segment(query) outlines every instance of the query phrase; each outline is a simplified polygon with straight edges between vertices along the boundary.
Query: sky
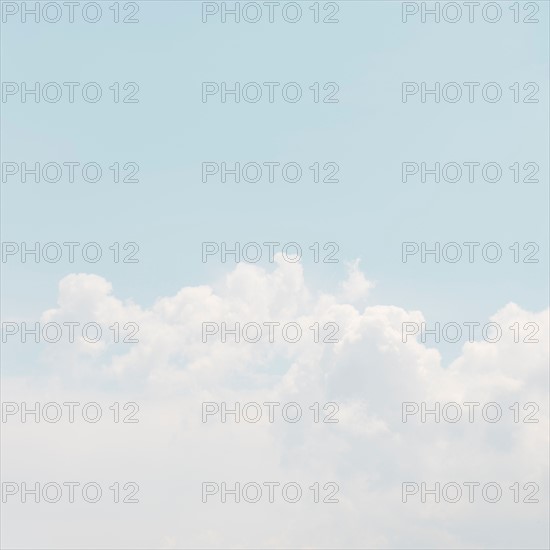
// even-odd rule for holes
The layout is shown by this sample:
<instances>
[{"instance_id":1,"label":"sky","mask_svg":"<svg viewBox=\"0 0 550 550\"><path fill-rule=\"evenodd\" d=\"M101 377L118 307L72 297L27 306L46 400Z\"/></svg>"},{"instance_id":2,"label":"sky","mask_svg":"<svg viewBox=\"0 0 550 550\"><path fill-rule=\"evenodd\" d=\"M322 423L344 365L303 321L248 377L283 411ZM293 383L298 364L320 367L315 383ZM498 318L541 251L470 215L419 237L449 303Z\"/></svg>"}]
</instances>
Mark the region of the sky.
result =
<instances>
[{"instance_id":1,"label":"sky","mask_svg":"<svg viewBox=\"0 0 550 550\"><path fill-rule=\"evenodd\" d=\"M21 503L20 492L2 504L2 545L16 548L548 548L548 54L548 2L480 2L469 21L464 2L438 2L441 18L422 14L437 3L366 0L274 4L271 23L267 3L175 1L78 3L73 16L61 2L40 2L39 22L22 13L36 2L2 2L1 54L2 412L2 482L98 481L105 491L100 502ZM204 483L268 482L298 482L305 491L301 501L221 502L219 492L203 503ZM403 483L496 482L503 487L502 501L490 504L477 493L474 502L420 502L421 492L402 503ZM202 419L204 403L300 403L305 416L299 421L222 422L220 415ZM504 413L498 422L463 417L459 422L402 420L403 404L497 403ZM62 402L101 403L102 421L24 421L5 404ZM22 340L23 327L78 321L75 343L63 332L58 342ZM248 334L222 342L222 324L255 323L264 328L258 343ZM113 482L139 484L139 503L113 503ZM313 484L338 483L338 503L312 503ZM257 263L204 252L223 247L263 252ZM314 404L336 403L338 423L311 422ZM112 404L138 403L137 422L113 422ZM36 243L62 253L58 262L20 254ZM423 336L422 323L430 330L449 324L461 327L461 338ZM278 328L296 322L304 332L299 342L288 342ZM96 323L103 331L95 344L82 337L81 325ZM222 181L222 163L249 167L237 182L230 171ZM22 178L23 165L40 164L40 181ZM531 483L538 484L538 503L523 503ZM49 162L64 167L59 181L43 170ZM498 342L480 330L489 323L502 329ZM419 252L437 245L443 253L438 262ZM92 258L99 245L102 256L96 263L81 257L85 242ZM121 340L137 327L136 342L114 342L117 329ZM299 243L303 255L294 259L291 246L280 254L286 243ZM82 88L92 93L101 88L98 102L83 99ZM515 504L510 486L521 485L521 502ZM220 329L205 341L204 322ZM20 90L40 84L38 99ZM323 341L335 323L338 342ZM264 323L278 323L271 343ZM480 323L469 342L466 323ZM219 93L237 86L246 96ZM71 262L66 242L78 243ZM270 259L265 242L279 243ZM463 10L458 22L449 22L458 6ZM226 13L237 4L241 21ZM437 181L430 171L447 166ZM67 82L76 82L71 103ZM421 95L422 86L442 93ZM322 341L313 340L315 322ZM458 165L463 176L452 182Z\"/></svg>"}]
</instances>

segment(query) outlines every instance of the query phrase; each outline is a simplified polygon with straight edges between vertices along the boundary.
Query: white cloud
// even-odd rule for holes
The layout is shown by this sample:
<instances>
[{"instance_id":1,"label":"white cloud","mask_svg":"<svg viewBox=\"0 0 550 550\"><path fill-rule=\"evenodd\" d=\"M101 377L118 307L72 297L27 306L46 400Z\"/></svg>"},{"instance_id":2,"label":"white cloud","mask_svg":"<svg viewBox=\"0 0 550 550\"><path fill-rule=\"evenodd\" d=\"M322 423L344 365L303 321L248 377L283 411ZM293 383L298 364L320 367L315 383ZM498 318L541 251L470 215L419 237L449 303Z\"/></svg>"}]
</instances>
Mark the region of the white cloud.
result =
<instances>
[{"instance_id":1,"label":"white cloud","mask_svg":"<svg viewBox=\"0 0 550 550\"><path fill-rule=\"evenodd\" d=\"M141 483L141 504L119 508L99 505L79 517L69 506L53 505L39 523L44 510L27 505L4 506L4 519L13 525L3 536L6 547L73 548L83 541L81 529L87 529L86 545L96 548L207 548L211 547L304 548L543 548L546 542L548 439L548 311L533 313L508 303L490 319L506 327L515 322L536 322L540 327L538 344L514 344L509 330L498 343L477 342L464 344L461 355L446 367L439 352L415 339L402 343L402 322L423 322L422 313L388 305L360 306L373 286L354 264L336 294L319 293L307 286L301 264L286 264L279 258L274 271L241 264L216 286L183 287L175 296L160 298L149 309L115 298L111 284L96 275L73 274L60 281L58 306L43 313L41 321L94 320L103 326L130 321L138 323L140 344L55 344L42 356L42 367L49 376L39 384L24 376L3 379L4 401L98 401L107 406L114 402L137 401L141 407L139 424L19 424L11 421L4 426L3 479L73 479L132 480ZM305 490L304 500L296 504L202 504L200 494L202 481L298 481ZM402 504L401 485L403 481L480 481L498 481L505 489L501 503ZM303 405L304 419L298 423L201 423L202 401L251 402L297 402ZM507 417L500 422L421 423L414 419L404 424L400 415L402 402L497 401ZM201 342L202 322L298 322L304 331L301 341L291 344L281 340L237 343ZM313 482L339 482L339 504L306 503ZM539 504L513 504L509 487L514 481L539 483ZM313 403L339 403L338 424L314 424L308 407ZM537 424L513 423L507 405L536 402L540 408ZM338 344L313 343L310 325L338 322ZM18 530L30 522L40 527Z\"/></svg>"}]
</instances>

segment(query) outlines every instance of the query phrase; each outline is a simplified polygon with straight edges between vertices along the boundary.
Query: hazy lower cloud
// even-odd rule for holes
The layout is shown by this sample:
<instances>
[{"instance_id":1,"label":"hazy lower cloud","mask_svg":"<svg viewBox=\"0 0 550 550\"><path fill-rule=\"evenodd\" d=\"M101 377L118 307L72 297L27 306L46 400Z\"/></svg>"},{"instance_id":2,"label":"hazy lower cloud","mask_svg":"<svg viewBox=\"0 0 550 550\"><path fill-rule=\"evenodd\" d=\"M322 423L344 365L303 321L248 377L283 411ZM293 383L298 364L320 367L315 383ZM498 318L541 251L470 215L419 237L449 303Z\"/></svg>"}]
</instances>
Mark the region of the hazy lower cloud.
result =
<instances>
[{"instance_id":1,"label":"hazy lower cloud","mask_svg":"<svg viewBox=\"0 0 550 550\"><path fill-rule=\"evenodd\" d=\"M86 422L20 423L16 414L3 425L3 468L5 480L102 480L106 488L114 478L140 484L140 503L117 508L112 503L39 505L11 504L4 516L13 526L4 543L9 547L69 548L78 544L84 531L90 548L170 548L256 547L261 548L508 548L544 546L548 450L548 310L533 313L509 302L486 321L505 327L500 342L477 341L462 343L459 356L446 365L434 342L422 343L418 334L403 341L403 323L423 323L422 311L408 311L396 305L371 304L368 291L373 286L354 263L334 293L314 289L300 264L285 263L279 256L272 270L242 264L212 284L185 288L146 307L116 298L116 291L106 279L92 274L71 274L60 280L57 305L41 313L41 323L87 319L105 327L130 321L139 325L139 344L68 342L40 346L40 380L33 379L23 370L3 379L3 392L12 402L99 402L107 416L112 402L137 402L139 423ZM307 494L298 502L220 502L220 496L201 502L202 482L241 482L297 482L309 496L312 483L337 482L339 504L313 503ZM267 331L259 342L220 342L220 332L202 342L202 322L236 324L256 322L300 323L303 338L291 345L274 326L274 342L268 342ZM403 402L421 404L479 402L473 424L467 421L468 408L459 422L420 420L420 413L402 417ZM421 503L419 494L402 503L402 482L424 482L432 489L435 482L460 484L465 493L459 502ZM215 413L201 422L203 403L259 403L264 411L258 423L229 419L223 424ZM296 423L282 421L279 407L271 424L265 402L300 403L303 417ZM538 483L540 505L515 504L511 484ZM515 343L510 325L534 322L540 327L537 344ZM336 402L338 423L314 423L310 405L323 404ZM514 422L510 406L525 403L538 404L537 423ZM314 343L312 325L338 324L337 343ZM487 482L496 482L504 489L500 503L485 503L478 494ZM493 402L502 406L502 420L492 423L480 416L484 405ZM475 502L470 503L463 482L479 482ZM40 448L40 467L28 459ZM33 530L22 530L29 520L37 523Z\"/></svg>"}]
</instances>

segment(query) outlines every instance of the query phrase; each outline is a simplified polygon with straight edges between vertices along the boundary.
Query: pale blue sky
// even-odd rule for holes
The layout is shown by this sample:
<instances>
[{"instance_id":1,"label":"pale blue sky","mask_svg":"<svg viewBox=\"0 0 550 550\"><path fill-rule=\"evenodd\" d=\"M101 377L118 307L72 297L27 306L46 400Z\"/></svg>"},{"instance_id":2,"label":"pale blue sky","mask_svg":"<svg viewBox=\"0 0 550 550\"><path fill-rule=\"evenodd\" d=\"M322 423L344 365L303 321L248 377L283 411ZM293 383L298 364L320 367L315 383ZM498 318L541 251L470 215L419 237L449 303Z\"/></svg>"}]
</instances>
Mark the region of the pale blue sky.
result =
<instances>
[{"instance_id":1,"label":"pale blue sky","mask_svg":"<svg viewBox=\"0 0 550 550\"><path fill-rule=\"evenodd\" d=\"M1 265L3 321L73 320L140 324L139 344L21 344L15 337L2 350L2 391L10 401L140 402L140 424L15 423L3 425L2 465L10 479L65 479L137 480L142 504L130 510L99 504L92 510L61 503L59 507L5 506L3 537L9 547L182 548L242 547L425 548L547 548L548 329L548 2L539 2L538 24L514 24L509 2L499 2L504 14L499 23L401 23L401 1L341 0L338 24L284 23L202 24L200 1L139 1L139 24L109 23L108 0L99 23L22 23L12 18L1 27L2 82L100 82L108 98L112 82L138 82L140 103L22 103L14 97L2 104L2 162L99 162L108 176L112 162L140 164L139 183L19 182L14 177L1 185L1 241L98 241L106 257L99 263L22 263L13 259ZM341 482L342 506L330 508L304 502L302 507L200 507L201 481L247 479L264 479ZM317 424L257 426L200 423L201 400L205 399L232 402L263 401L339 402L342 419L332 432ZM275 273L200 260L202 241L301 242L305 253L313 242L338 242L338 265L303 261L305 283L297 266L257 264ZM225 319L243 322L299 319L305 327L328 320L340 323L342 338L337 345L313 343L204 344L199 337L203 321ZM539 403L541 423L402 424L401 405L411 401L499 401L507 414L512 403ZM299 82L306 93L313 82L338 82L338 104L201 102L201 82ZM314 162L340 164L339 183L202 183L202 162L297 162L306 170ZM402 508L400 483L413 480L499 480L506 496L497 507L482 501L435 508L419 503ZM498 321L507 336L497 343L445 344L402 342L402 323L420 320L419 310L429 324ZM506 95L498 104L401 102L401 82L499 82ZM500 243L506 256L498 263L401 263L403 241ZM505 171L499 183L401 182L404 162L498 162ZM540 506L515 504L507 487L515 482L540 484ZM138 264L111 263L109 245L131 241L140 243ZM540 87L537 104L512 103L509 85L534 81ZM513 323L539 323L539 344L515 343L508 328ZM508 167L515 163L539 163L538 183L513 183ZM513 263L509 245L536 241L539 264ZM348 279L347 264L358 258L361 270Z\"/></svg>"},{"instance_id":2,"label":"pale blue sky","mask_svg":"<svg viewBox=\"0 0 550 550\"><path fill-rule=\"evenodd\" d=\"M2 105L4 161L96 161L107 167L114 161L140 163L140 184L118 186L103 180L96 184L2 184L2 240L7 241L138 241L140 264L3 264L5 316L35 315L55 302L57 281L70 272L98 273L113 282L116 294L147 305L160 296L174 294L181 286L209 283L232 266L200 262L201 241L295 241L306 244L331 241L340 243L340 265L309 265L306 274L319 288L329 288L344 276L344 262L358 258L367 277L378 282L369 303L398 303L405 308L422 309L430 319L483 319L510 300L535 311L547 305L548 239L548 128L547 3L540 3L540 24L515 24L505 1L500 23L402 24L400 2L340 2L339 24L200 24L201 2L140 2L139 24L88 23L24 24L11 21L3 26L2 80L7 81L97 81L107 86L113 82L138 81L140 104L22 103L12 99ZM307 168L314 160L339 162L339 184L201 184L201 161L296 161ZM201 81L238 81L314 82L336 81L340 85L339 104L238 103L200 102ZM539 104L496 103L425 104L400 102L401 81L498 81L505 89L514 82L534 81L540 85ZM402 184L401 161L424 161L496 161L505 167L516 161L540 163L539 183ZM515 242L539 242L539 264L496 263L425 264L401 262L401 241L497 241L506 247Z\"/></svg>"}]
</instances>

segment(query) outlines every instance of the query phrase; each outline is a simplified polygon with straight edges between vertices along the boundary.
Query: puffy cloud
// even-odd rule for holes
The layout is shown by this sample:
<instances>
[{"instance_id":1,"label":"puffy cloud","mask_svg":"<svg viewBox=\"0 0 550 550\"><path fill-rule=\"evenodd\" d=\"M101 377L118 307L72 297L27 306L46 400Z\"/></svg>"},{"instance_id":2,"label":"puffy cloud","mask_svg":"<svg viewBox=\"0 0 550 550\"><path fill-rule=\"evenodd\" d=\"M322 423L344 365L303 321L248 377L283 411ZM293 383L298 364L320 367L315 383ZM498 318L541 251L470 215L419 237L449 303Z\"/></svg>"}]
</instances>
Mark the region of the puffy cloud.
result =
<instances>
[{"instance_id":1,"label":"puffy cloud","mask_svg":"<svg viewBox=\"0 0 550 550\"><path fill-rule=\"evenodd\" d=\"M227 547L288 548L543 548L546 544L548 437L548 312L527 312L515 304L507 304L490 319L506 329L499 342L465 342L460 357L445 366L438 350L414 337L403 343L402 323L424 321L422 313L390 305L364 305L372 285L353 263L347 279L334 294L318 292L307 285L301 265L285 263L279 256L273 271L241 264L216 285L183 288L174 296L159 298L149 309L117 299L109 282L95 275L73 274L60 281L58 306L43 313L42 322L84 319L108 327L115 323L137 322L139 343L60 343L48 347L42 358L47 377L37 384L28 375L4 379L3 398L12 401L98 401L107 415L100 423L19 423L11 419L4 427L3 479L71 479L132 480L140 483L140 504L117 509L118 523L112 523L113 506L103 505L78 516L68 504L52 507L40 524L38 509L23 505L5 507L5 518L17 527L32 520L41 527L5 535L5 545L14 547L75 548L82 542L82 528L90 531L85 544L99 548L131 547L196 548ZM245 503L201 502L201 482L298 481L305 492L300 503ZM479 488L475 503L468 503L466 491L459 503L420 503L418 495L405 505L402 501L401 482L425 482L432 488L435 482L496 481L504 488L500 503L483 503ZM202 342L202 322L236 324L276 322L274 343L269 341L266 326L259 342L220 342L220 333ZM259 403L264 414L258 423L201 421L202 402ZM420 413L402 421L402 402L434 404L457 402L464 414L460 422L420 422ZM140 405L139 424L115 424L108 421L109 405L135 400ZM281 406L270 424L264 402L298 402L304 417L295 423L281 421ZM538 504L513 503L513 482L539 484ZM311 485L337 482L339 504L313 503ZM509 326L536 322L538 343L515 343ZM502 407L503 419L493 424L480 417L484 403L496 402ZM287 323L298 323L304 332L296 344L282 340L280 328ZM465 402L479 402L474 423L468 422ZM536 402L538 423L522 422L533 409L523 406ZM333 332L335 322L339 327L336 343L323 343ZM323 423L334 412L336 403L338 423ZM37 446L42 450L32 461L28 457ZM513 422L515 402L521 422ZM318 410L321 422L311 421ZM313 341L318 326L320 343Z\"/></svg>"}]
</instances>

